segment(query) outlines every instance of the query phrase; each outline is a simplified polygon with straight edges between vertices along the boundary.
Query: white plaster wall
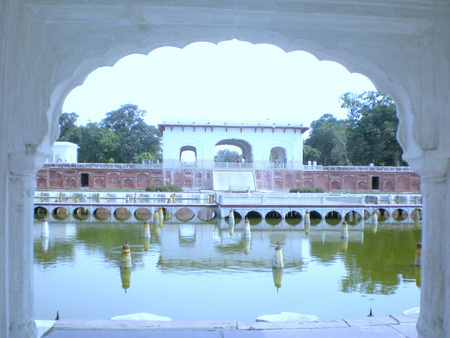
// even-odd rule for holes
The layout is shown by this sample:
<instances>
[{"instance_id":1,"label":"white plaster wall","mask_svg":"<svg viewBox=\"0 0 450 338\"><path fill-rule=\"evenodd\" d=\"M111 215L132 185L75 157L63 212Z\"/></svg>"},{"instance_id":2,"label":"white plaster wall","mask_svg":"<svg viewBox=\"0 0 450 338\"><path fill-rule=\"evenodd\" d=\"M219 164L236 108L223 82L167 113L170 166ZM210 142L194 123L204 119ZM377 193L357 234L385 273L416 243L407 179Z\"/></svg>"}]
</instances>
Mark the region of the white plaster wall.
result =
<instances>
[{"instance_id":1,"label":"white plaster wall","mask_svg":"<svg viewBox=\"0 0 450 338\"><path fill-rule=\"evenodd\" d=\"M243 140L250 144L253 158L254 168L270 168L270 153L272 148L277 147L281 147L285 149L289 167L292 168L301 168L303 157L303 137L300 131L295 132L291 129L275 128L274 129L260 128L256 130L253 128L246 129L218 127L210 128L196 127L181 127L175 126L171 128L166 128L163 134L163 154L165 167L169 168L178 167L180 149L184 146L190 145L196 147L197 151L197 165L206 168L214 168L214 163L215 147L218 142L232 139Z\"/></svg>"},{"instance_id":2,"label":"white plaster wall","mask_svg":"<svg viewBox=\"0 0 450 338\"><path fill-rule=\"evenodd\" d=\"M77 163L78 147L76 144L68 142L55 142L52 147L52 154L53 152L52 159L53 163L54 163L58 162L59 158L62 163L68 162L66 163Z\"/></svg>"}]
</instances>

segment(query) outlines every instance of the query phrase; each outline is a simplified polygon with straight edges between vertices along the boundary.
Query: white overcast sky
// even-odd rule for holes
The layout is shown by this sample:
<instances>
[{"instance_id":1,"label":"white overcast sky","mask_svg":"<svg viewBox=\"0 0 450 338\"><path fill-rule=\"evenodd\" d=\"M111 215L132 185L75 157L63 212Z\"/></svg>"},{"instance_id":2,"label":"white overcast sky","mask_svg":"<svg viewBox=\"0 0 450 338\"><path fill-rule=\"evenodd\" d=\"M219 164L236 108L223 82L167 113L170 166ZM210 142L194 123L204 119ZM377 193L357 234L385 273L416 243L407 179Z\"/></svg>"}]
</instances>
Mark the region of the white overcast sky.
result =
<instances>
[{"instance_id":1,"label":"white overcast sky","mask_svg":"<svg viewBox=\"0 0 450 338\"><path fill-rule=\"evenodd\" d=\"M121 105L131 103L146 111L146 123L153 125L172 119L220 121L289 121L310 126L311 122L320 118L324 113L330 113L339 119L346 118L346 110L340 107L339 97L346 92L360 93L370 90L376 90L370 80L360 74L350 73L342 66L336 63L327 61L319 61L311 54L300 51L286 53L278 47L271 45L253 45L249 43L233 40L215 44L203 42L194 43L182 49L171 47L158 48L146 56L134 54L121 59L112 67L101 67L87 77L83 85L76 88L67 96L63 108L63 112L79 114L78 124L84 125L89 121L97 122L103 119L106 113L118 109Z\"/></svg>"}]
</instances>

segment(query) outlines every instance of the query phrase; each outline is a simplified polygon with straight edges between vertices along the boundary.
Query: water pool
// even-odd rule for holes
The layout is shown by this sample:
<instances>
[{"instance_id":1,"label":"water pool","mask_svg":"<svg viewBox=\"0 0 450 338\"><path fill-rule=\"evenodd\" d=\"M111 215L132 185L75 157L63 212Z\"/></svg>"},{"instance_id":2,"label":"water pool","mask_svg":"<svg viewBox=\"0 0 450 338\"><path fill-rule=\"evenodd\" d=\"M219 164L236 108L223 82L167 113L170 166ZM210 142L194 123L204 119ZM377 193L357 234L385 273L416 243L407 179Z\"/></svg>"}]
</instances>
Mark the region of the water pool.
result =
<instances>
[{"instance_id":1,"label":"water pool","mask_svg":"<svg viewBox=\"0 0 450 338\"><path fill-rule=\"evenodd\" d=\"M50 222L50 236L48 242L41 239L41 221L34 224L34 265L35 317L39 319L54 319L57 310L63 319L104 319L123 314L146 312L181 320L233 320L245 322L254 321L258 316L285 311L316 315L321 320L360 317L368 316L370 309L377 316L400 313L407 309L419 306L420 292L420 269L414 265L416 243L420 241L422 231L411 224L379 224L376 234L371 230L350 232L348 239L341 239L339 231L312 231L308 234L297 230L273 231L252 231L251 241L244 239L241 231L220 231L216 222L175 224L165 223L147 239L143 238L143 223ZM130 245L133 268L129 270L120 270L121 247L126 239ZM285 265L284 270L271 270L272 255L278 241L282 246Z\"/></svg>"}]
</instances>

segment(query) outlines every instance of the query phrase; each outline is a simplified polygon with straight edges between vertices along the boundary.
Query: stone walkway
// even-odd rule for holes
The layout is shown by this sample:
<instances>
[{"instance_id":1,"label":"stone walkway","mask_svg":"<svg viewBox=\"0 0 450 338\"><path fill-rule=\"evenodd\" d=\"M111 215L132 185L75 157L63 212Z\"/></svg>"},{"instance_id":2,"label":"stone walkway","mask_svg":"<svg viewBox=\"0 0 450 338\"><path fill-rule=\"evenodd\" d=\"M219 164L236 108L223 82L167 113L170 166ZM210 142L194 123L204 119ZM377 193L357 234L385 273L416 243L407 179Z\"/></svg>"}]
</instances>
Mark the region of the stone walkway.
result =
<instances>
[{"instance_id":1,"label":"stone walkway","mask_svg":"<svg viewBox=\"0 0 450 338\"><path fill-rule=\"evenodd\" d=\"M344 337L348 338L373 337L394 337L398 338L407 337L411 338L418 337L416 326L418 315L405 315L401 314L382 317L370 317L327 321L307 322L276 322L271 323L263 322L243 323L231 321L180 321L174 320L170 321L108 320L61 320L56 322L52 321L37 321L39 336L54 338L118 337L135 338L154 337L171 338L175 337L190 338L259 338L284 337L288 338L301 337Z\"/></svg>"}]
</instances>

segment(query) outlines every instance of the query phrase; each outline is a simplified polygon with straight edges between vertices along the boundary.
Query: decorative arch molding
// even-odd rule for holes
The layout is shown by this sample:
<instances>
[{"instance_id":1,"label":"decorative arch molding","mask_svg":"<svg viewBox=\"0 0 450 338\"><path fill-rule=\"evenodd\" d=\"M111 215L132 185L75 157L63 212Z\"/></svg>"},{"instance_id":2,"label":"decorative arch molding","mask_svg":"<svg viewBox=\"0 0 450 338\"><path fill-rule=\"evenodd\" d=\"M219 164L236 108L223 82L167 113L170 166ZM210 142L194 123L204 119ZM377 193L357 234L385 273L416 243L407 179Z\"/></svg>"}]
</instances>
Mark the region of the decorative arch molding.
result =
<instances>
[{"instance_id":1,"label":"decorative arch molding","mask_svg":"<svg viewBox=\"0 0 450 338\"><path fill-rule=\"evenodd\" d=\"M410 121L415 119L411 115L411 105L410 98L402 84L396 82L394 77L388 75L395 72L395 68L390 72L371 62L368 54L367 58L361 58L355 54L353 49L338 49L332 48L333 44L326 41L320 43L306 39L298 39L290 42L288 37L273 31L256 31L250 30L245 32L246 38L241 40L256 44L261 43L272 44L288 52L298 50L309 52L320 60L337 62L351 72L359 73L366 76L373 82L377 89L386 93L393 97L396 103L400 120L399 140L405 150L405 156L410 146L417 150L416 142L409 143L414 140L411 133L413 126ZM163 34L157 37L153 36L140 40L143 37L138 34L129 37L135 43L125 42L119 40L111 42L111 46L104 46L103 52L99 51L95 56L82 58L77 65L76 60L71 60L76 66L74 70L74 64L67 65L68 69L73 69L73 73L56 84L50 96L50 104L45 114L51 121L47 137L50 136L50 147L58 135L57 119L61 111L63 101L70 91L83 83L87 76L99 67L112 66L125 56L132 54L141 54L146 55L158 48L167 46L183 48L190 44L200 41L215 43L235 38L235 29L227 33L228 29L218 31L209 31L209 36L201 35L199 30L192 31L188 30L175 40L171 34ZM368 46L366 38L361 38L360 42L369 50L371 46ZM357 46L357 41L351 44ZM408 124L402 128L402 123ZM42 146L46 143L44 138ZM406 120L405 115L410 115Z\"/></svg>"},{"instance_id":2,"label":"decorative arch molding","mask_svg":"<svg viewBox=\"0 0 450 338\"><path fill-rule=\"evenodd\" d=\"M421 112L445 110L444 102L435 103L425 99L435 86L427 90L427 85L438 82L447 83L448 64L441 72L427 72L426 67L437 62L447 65L447 53L437 53L438 49L448 50L448 6L441 1L396 4L398 11L387 16L388 4L380 2L369 4L355 0L350 2L338 1L338 5L327 8L310 0L293 2L282 9L275 6L270 12L255 3L241 8L232 3L218 7L207 3L198 8L194 5L176 6L181 14L174 25L172 7L142 2L130 9L126 2L120 1L113 7L93 3L81 5L74 1L68 7L30 1L24 1L16 4L9 1L9 10L4 16L17 21L10 30L20 39L21 34L31 50L35 51L33 60L27 60L30 69L44 69L49 71L44 83L30 75L29 88L38 88L33 110L37 112L40 120L48 120L50 124L34 133L39 142L25 142L37 146L38 152L50 154L50 147L58 135L57 120L64 99L71 90L82 83L87 76L98 67L111 66L126 55L137 53L145 55L157 48L167 46L182 48L197 41L218 42L235 38L253 43L270 43L286 51L303 50L315 55L318 59L338 62L352 72L358 72L370 78L377 88L393 97L398 107L400 122L399 139L405 151L405 158L411 162L417 154L422 155L419 145L428 150L438 151L441 144L438 139L441 133L420 132L425 120L436 130L443 132L447 129L438 123L438 119ZM416 67L423 70L417 79L412 79L410 70ZM10 49L11 55L21 55L19 46ZM54 46L51 54L49 49L35 48L43 44ZM335 12L337 7L345 15L345 25L341 25L344 18ZM250 12L259 19L250 25ZM437 96L447 93L446 88L438 88ZM371 13L370 20L364 20L362 13ZM318 20L312 13L326 13ZM22 149L19 139L15 144L18 150ZM390 33L395 34L389 40L384 37ZM354 31L350 40L347 31ZM362 12L358 6L363 6L367 10ZM28 13L21 18L19 13ZM394 54L396 62L391 62Z\"/></svg>"}]
</instances>

